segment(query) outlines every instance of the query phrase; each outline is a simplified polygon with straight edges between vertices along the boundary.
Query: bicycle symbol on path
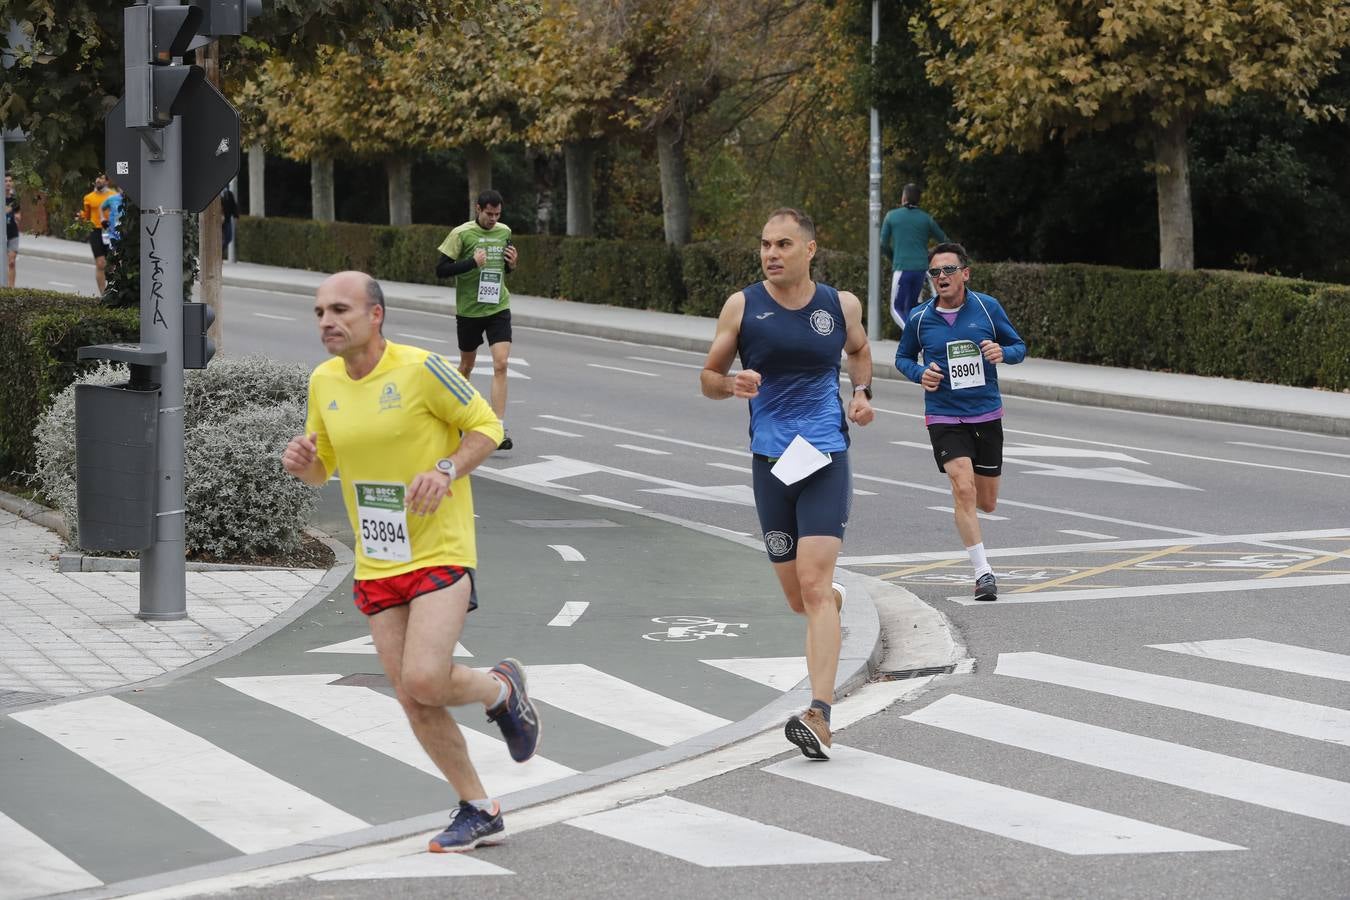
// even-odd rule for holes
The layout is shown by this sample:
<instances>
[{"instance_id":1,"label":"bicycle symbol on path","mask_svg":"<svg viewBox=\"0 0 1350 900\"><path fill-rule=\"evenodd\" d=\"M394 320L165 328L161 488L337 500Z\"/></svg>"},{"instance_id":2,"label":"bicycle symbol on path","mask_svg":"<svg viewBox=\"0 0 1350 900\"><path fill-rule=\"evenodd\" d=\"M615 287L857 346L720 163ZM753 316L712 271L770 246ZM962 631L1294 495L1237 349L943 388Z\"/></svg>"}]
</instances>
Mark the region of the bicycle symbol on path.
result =
<instances>
[{"instance_id":1,"label":"bicycle symbol on path","mask_svg":"<svg viewBox=\"0 0 1350 900\"><path fill-rule=\"evenodd\" d=\"M708 617L698 616L676 616L653 617L652 622L668 626L665 631L648 632L642 635L643 639L661 642L685 642L702 640L709 637L720 636L734 638L740 635L727 629L745 629L749 627L749 623L732 623L716 621Z\"/></svg>"}]
</instances>

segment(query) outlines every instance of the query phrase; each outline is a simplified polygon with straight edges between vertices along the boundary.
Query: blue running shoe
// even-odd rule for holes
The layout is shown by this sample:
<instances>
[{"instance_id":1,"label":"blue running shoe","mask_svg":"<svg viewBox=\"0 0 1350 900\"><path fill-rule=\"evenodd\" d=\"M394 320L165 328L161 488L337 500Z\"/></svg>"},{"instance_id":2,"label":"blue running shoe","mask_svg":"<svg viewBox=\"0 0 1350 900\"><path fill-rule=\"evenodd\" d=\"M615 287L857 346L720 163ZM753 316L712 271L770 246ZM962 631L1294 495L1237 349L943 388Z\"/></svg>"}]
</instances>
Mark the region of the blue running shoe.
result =
<instances>
[{"instance_id":1,"label":"blue running shoe","mask_svg":"<svg viewBox=\"0 0 1350 900\"><path fill-rule=\"evenodd\" d=\"M518 660L509 658L503 660L491 669L491 673L505 681L509 689L507 698L496 708L488 711L488 720L499 725L513 761L524 763L536 753L541 729L540 722L535 708L527 695L525 674Z\"/></svg>"},{"instance_id":2,"label":"blue running shoe","mask_svg":"<svg viewBox=\"0 0 1350 900\"><path fill-rule=\"evenodd\" d=\"M479 846L500 843L505 837L505 829L499 806L495 801L491 812L482 810L467 801L460 801L457 808L452 812L450 822L446 829L431 839L428 846L429 852L438 853L469 851Z\"/></svg>"}]
</instances>

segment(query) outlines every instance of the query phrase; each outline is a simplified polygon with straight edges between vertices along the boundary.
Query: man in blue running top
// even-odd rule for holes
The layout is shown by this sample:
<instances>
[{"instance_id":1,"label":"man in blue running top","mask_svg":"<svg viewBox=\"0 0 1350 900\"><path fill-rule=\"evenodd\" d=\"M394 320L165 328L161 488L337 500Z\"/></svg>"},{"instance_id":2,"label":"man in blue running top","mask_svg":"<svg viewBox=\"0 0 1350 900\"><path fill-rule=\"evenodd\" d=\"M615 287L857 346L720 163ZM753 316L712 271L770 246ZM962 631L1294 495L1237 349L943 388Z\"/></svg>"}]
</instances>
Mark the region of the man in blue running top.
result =
<instances>
[{"instance_id":1,"label":"man in blue running top","mask_svg":"<svg viewBox=\"0 0 1350 900\"><path fill-rule=\"evenodd\" d=\"M1026 347L997 299L966 288L971 275L968 255L961 244L948 242L936 245L930 254L928 273L937 289L935 299L914 309L904 330L896 354L896 367L911 380L925 388L925 418L937 467L950 478L956 526L976 574L975 600L996 601L997 581L986 557L977 511L992 513L996 506L1001 475L1003 436L1001 421L1003 412L996 367L998 363L1017 364L1025 358ZM921 350L926 366L917 362Z\"/></svg>"},{"instance_id":2,"label":"man in blue running top","mask_svg":"<svg viewBox=\"0 0 1350 900\"><path fill-rule=\"evenodd\" d=\"M807 711L789 718L784 735L810 759L828 759L832 742L830 714L841 643L840 616L845 588L831 581L849 515L852 488L847 451L849 444L847 420L863 426L871 422L871 355L857 296L811 281L810 264L816 250L814 222L799 210L780 209L771 214L761 233L760 256L765 279L729 296L719 317L716 333L700 377L702 394L712 399L741 398L749 400L753 490L766 548L790 609L807 619L806 659L813 699ZM846 416L839 389L840 353L845 353L852 389ZM743 369L732 376L729 369L739 353Z\"/></svg>"}]
</instances>

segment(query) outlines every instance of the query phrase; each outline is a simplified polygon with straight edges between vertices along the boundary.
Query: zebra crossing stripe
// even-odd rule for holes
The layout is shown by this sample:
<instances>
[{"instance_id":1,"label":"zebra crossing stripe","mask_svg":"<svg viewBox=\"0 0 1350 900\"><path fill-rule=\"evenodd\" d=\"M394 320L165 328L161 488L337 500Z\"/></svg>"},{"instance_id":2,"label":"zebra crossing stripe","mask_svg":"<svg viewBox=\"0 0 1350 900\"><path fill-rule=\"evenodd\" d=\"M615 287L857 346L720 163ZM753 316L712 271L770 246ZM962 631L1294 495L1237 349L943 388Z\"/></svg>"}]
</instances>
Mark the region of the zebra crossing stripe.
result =
<instances>
[{"instance_id":1,"label":"zebra crossing stripe","mask_svg":"<svg viewBox=\"0 0 1350 900\"><path fill-rule=\"evenodd\" d=\"M10 717L39 732L244 853L255 853L367 827L367 823L305 792L201 738L131 704L112 697L95 697L41 709L13 713Z\"/></svg>"},{"instance_id":2,"label":"zebra crossing stripe","mask_svg":"<svg viewBox=\"0 0 1350 900\"><path fill-rule=\"evenodd\" d=\"M102 882L83 869L59 851L0 811L0 847L5 849L0 855L0 900L15 900L100 886Z\"/></svg>"},{"instance_id":3,"label":"zebra crossing stripe","mask_svg":"<svg viewBox=\"0 0 1350 900\"><path fill-rule=\"evenodd\" d=\"M440 779L445 778L418 743L396 698L368 688L330 684L341 676L334 674L236 677L217 679L223 684L253 698L285 710ZM461 725L472 761L483 783L493 795L504 794L550 782L577 773L572 769L538 755L522 765L512 762L502 740Z\"/></svg>"},{"instance_id":4,"label":"zebra crossing stripe","mask_svg":"<svg viewBox=\"0 0 1350 900\"><path fill-rule=\"evenodd\" d=\"M1338 824L1350 825L1350 784L1212 752L951 693L904 718L943 729L1129 775Z\"/></svg>"},{"instance_id":5,"label":"zebra crossing stripe","mask_svg":"<svg viewBox=\"0 0 1350 900\"><path fill-rule=\"evenodd\" d=\"M790 657L757 657L699 660L706 664L780 691L789 691L808 677L805 656Z\"/></svg>"},{"instance_id":6,"label":"zebra crossing stripe","mask_svg":"<svg viewBox=\"0 0 1350 900\"><path fill-rule=\"evenodd\" d=\"M846 846L727 813L672 797L665 796L569 820L568 825L628 843L707 868L834 863L883 862L888 860Z\"/></svg>"},{"instance_id":7,"label":"zebra crossing stripe","mask_svg":"<svg viewBox=\"0 0 1350 900\"><path fill-rule=\"evenodd\" d=\"M729 724L729 720L705 712L583 664L527 665L528 692L533 699L662 746L669 746Z\"/></svg>"},{"instance_id":8,"label":"zebra crossing stripe","mask_svg":"<svg viewBox=\"0 0 1350 900\"><path fill-rule=\"evenodd\" d=\"M1084 690L1237 722L1302 737L1350 746L1350 711L1256 692L1070 659L1037 652L1000 653L995 674Z\"/></svg>"},{"instance_id":9,"label":"zebra crossing stripe","mask_svg":"<svg viewBox=\"0 0 1350 900\"><path fill-rule=\"evenodd\" d=\"M828 765L796 757L766 767L763 771L932 818L1071 855L1122 854L1238 850L1246 848L1157 825L852 748L835 745Z\"/></svg>"},{"instance_id":10,"label":"zebra crossing stripe","mask_svg":"<svg viewBox=\"0 0 1350 900\"><path fill-rule=\"evenodd\" d=\"M1149 645L1155 649L1293 673L1302 675L1350 682L1350 656L1314 649L1250 638Z\"/></svg>"}]
</instances>

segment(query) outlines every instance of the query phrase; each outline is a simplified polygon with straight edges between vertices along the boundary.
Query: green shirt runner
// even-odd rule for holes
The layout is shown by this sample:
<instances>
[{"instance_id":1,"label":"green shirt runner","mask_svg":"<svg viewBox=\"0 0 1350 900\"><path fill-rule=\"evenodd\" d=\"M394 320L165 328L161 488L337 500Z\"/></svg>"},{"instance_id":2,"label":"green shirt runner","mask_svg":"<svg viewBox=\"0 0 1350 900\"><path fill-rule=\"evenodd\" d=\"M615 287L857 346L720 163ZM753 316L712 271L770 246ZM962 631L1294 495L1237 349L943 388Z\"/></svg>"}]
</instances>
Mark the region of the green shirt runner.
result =
<instances>
[{"instance_id":1,"label":"green shirt runner","mask_svg":"<svg viewBox=\"0 0 1350 900\"><path fill-rule=\"evenodd\" d=\"M512 233L510 227L499 222L490 230L485 230L474 220L454 228L439 247L439 252L457 261L471 256L481 247L488 255L485 264L456 276L456 315L468 317L484 317L509 308L509 295L504 278L505 268L504 251Z\"/></svg>"}]
</instances>

